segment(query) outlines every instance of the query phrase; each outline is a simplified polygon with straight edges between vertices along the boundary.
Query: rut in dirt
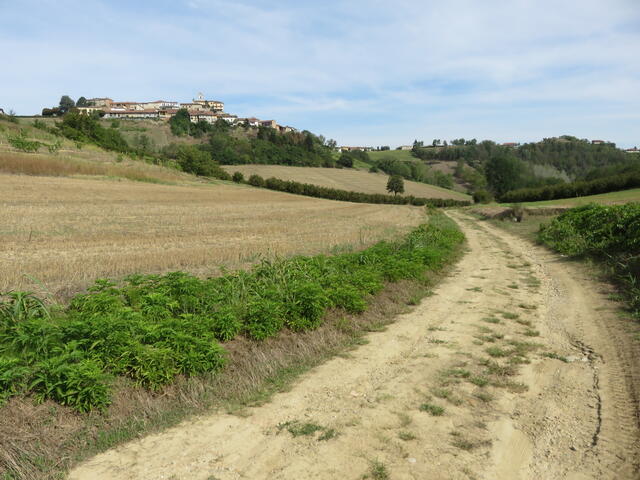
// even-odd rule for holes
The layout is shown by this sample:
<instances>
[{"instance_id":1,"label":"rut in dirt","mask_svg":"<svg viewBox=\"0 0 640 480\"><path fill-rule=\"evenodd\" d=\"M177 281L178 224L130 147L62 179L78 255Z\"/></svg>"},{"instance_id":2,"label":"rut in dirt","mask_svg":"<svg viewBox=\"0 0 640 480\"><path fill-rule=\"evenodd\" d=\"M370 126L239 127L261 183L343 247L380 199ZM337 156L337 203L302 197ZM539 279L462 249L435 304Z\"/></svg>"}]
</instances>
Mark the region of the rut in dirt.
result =
<instances>
[{"instance_id":1,"label":"rut in dirt","mask_svg":"<svg viewBox=\"0 0 640 480\"><path fill-rule=\"evenodd\" d=\"M592 282L579 267L560 261L559 257L493 227L459 213L451 213L468 237L468 252L432 295L383 331L368 334L369 343L322 365L302 376L289 391L275 395L269 404L249 409L245 418L217 412L98 455L71 472L72 479L353 479L372 478L385 472L391 479L519 479L636 478L638 471L638 426L634 400L638 388L636 348L627 337L611 302L606 299L606 288Z\"/></svg>"}]
</instances>

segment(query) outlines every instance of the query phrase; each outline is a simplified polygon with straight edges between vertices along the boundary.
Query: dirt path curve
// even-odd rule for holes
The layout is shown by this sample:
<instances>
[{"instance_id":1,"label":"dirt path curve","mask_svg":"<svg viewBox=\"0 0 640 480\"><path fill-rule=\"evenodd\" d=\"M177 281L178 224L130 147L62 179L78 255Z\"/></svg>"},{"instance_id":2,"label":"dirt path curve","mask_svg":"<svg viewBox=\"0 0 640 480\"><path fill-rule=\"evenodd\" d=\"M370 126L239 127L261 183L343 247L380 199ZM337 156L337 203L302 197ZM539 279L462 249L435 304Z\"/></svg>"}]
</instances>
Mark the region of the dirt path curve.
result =
<instances>
[{"instance_id":1,"label":"dirt path curve","mask_svg":"<svg viewBox=\"0 0 640 480\"><path fill-rule=\"evenodd\" d=\"M638 343L633 344L603 287L592 282L579 268L485 223L453 213L468 237L469 251L450 276L435 289L434 294L382 332L370 333L367 345L323 364L300 378L290 391L276 395L269 404L251 409L247 417L214 413L96 456L71 472L71 479L346 479L377 478L406 479L579 479L639 478L640 438L638 434Z\"/></svg>"}]
</instances>

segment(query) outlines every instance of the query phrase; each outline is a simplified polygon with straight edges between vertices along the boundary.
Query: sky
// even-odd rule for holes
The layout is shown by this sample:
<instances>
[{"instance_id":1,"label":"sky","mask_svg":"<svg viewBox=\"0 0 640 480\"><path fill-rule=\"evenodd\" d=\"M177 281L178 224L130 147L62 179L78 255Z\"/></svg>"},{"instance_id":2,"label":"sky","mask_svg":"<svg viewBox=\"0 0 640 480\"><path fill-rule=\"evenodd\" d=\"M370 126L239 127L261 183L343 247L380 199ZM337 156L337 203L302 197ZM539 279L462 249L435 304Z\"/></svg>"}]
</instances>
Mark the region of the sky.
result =
<instances>
[{"instance_id":1,"label":"sky","mask_svg":"<svg viewBox=\"0 0 640 480\"><path fill-rule=\"evenodd\" d=\"M411 144L415 140L470 138L525 142L565 134L612 141L625 148L640 145L640 0L310 0L0 0L0 107L23 115L38 114L43 107L56 105L62 95L109 98L132 101L171 100L188 102L200 91L208 98L224 101L227 113L273 120L335 139L339 145L367 146Z\"/></svg>"}]
</instances>

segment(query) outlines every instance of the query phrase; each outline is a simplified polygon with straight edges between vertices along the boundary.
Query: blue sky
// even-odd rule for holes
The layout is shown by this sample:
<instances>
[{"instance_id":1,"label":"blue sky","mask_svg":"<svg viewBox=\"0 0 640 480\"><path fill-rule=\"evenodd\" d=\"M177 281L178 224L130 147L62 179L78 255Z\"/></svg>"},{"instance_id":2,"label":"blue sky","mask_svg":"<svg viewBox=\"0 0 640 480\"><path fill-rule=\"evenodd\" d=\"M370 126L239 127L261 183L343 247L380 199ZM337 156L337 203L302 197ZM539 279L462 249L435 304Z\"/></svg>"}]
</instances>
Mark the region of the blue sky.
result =
<instances>
[{"instance_id":1,"label":"blue sky","mask_svg":"<svg viewBox=\"0 0 640 480\"><path fill-rule=\"evenodd\" d=\"M198 92L225 102L227 111L243 116L255 116L310 130L347 145L401 145L417 139L487 138L499 141L531 141L560 134L611 140L624 147L640 145L640 0L362 0L342 1L112 0L0 0L0 107L29 115L58 102L61 95L113 98L119 100L189 100Z\"/></svg>"}]
</instances>

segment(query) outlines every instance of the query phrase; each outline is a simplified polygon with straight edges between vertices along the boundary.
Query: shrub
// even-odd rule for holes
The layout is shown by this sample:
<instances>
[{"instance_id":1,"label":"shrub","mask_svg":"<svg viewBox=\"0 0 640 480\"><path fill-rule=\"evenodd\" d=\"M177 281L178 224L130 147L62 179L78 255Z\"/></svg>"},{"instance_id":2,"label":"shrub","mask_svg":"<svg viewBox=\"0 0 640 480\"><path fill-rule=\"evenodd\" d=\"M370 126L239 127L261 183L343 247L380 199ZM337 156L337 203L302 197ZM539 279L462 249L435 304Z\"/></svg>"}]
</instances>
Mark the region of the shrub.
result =
<instances>
[{"instance_id":1,"label":"shrub","mask_svg":"<svg viewBox=\"0 0 640 480\"><path fill-rule=\"evenodd\" d=\"M486 190L478 190L473 193L473 199L474 203L480 203L485 204L489 203L494 200L491 194L491 193Z\"/></svg>"},{"instance_id":2,"label":"shrub","mask_svg":"<svg viewBox=\"0 0 640 480\"><path fill-rule=\"evenodd\" d=\"M38 141L32 140L28 140L26 137L26 133L23 129L17 134L12 136L8 136L8 140L9 144L15 148L24 152L31 153L37 152L42 145L42 143Z\"/></svg>"},{"instance_id":3,"label":"shrub","mask_svg":"<svg viewBox=\"0 0 640 480\"><path fill-rule=\"evenodd\" d=\"M244 176L241 172L235 171L232 177L233 182L238 183L242 183L244 180Z\"/></svg>"},{"instance_id":4,"label":"shrub","mask_svg":"<svg viewBox=\"0 0 640 480\"><path fill-rule=\"evenodd\" d=\"M264 187L266 184L265 180L260 176L256 174L254 174L249 177L248 182L251 185L257 187Z\"/></svg>"},{"instance_id":5,"label":"shrub","mask_svg":"<svg viewBox=\"0 0 640 480\"><path fill-rule=\"evenodd\" d=\"M330 302L323 289L319 284L308 282L307 283L297 284L292 287L286 301L286 323L288 327L295 331L312 329L319 326L323 315Z\"/></svg>"},{"instance_id":6,"label":"shrub","mask_svg":"<svg viewBox=\"0 0 640 480\"><path fill-rule=\"evenodd\" d=\"M258 340L263 340L269 337L274 336L281 330L285 323L284 318L283 305L278 302L264 298L257 298L250 301L246 307L246 311L244 317L244 327L249 337Z\"/></svg>"}]
</instances>

